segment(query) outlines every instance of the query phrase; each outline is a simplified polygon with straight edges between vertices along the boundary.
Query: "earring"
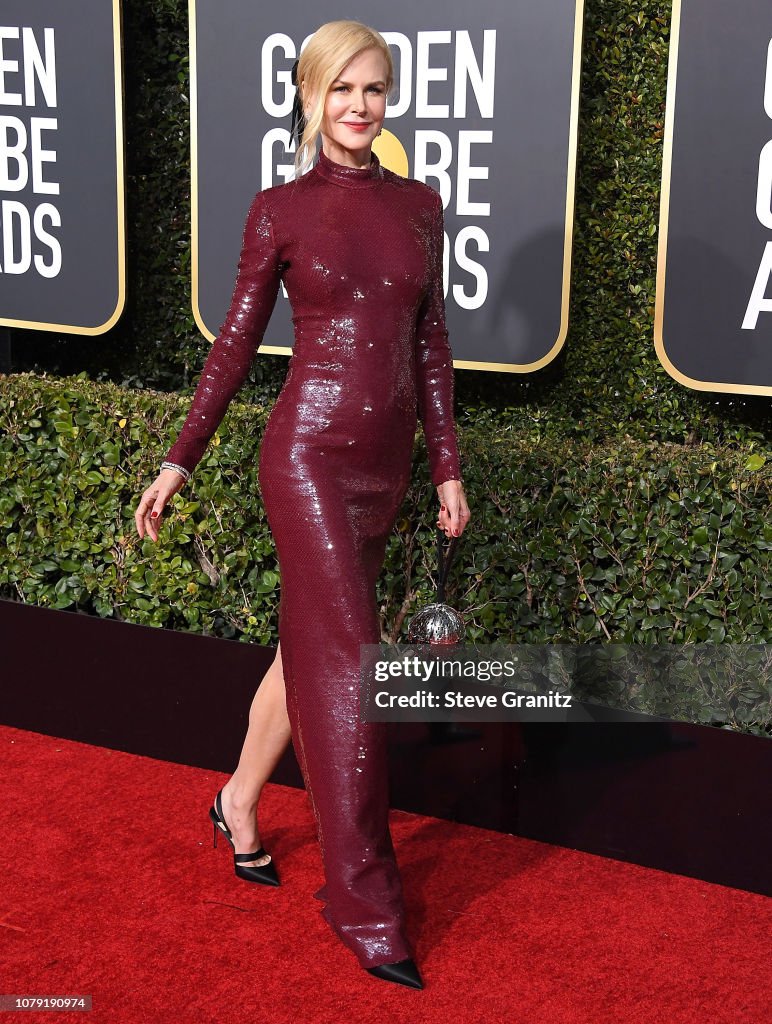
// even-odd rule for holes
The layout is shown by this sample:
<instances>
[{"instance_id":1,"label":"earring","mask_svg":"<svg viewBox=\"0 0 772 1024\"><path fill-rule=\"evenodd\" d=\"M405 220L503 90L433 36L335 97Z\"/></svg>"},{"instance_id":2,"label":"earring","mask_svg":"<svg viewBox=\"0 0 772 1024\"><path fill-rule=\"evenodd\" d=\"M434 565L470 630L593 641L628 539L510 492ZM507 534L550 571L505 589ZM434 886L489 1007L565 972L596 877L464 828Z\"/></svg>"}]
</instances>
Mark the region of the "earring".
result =
<instances>
[{"instance_id":1,"label":"earring","mask_svg":"<svg viewBox=\"0 0 772 1024\"><path fill-rule=\"evenodd\" d=\"M382 127L379 130L378 134L379 136L381 135L383 130Z\"/></svg>"}]
</instances>

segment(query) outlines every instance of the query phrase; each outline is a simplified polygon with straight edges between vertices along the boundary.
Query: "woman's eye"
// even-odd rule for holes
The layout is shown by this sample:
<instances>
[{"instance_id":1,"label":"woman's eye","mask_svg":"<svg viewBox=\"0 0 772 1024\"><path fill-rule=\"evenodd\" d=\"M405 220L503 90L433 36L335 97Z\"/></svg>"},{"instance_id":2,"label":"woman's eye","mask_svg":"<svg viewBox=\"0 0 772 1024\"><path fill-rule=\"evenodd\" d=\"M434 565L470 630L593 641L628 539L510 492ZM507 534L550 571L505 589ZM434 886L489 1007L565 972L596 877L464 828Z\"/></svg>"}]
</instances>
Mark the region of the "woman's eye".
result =
<instances>
[{"instance_id":1,"label":"woman's eye","mask_svg":"<svg viewBox=\"0 0 772 1024\"><path fill-rule=\"evenodd\" d=\"M383 92L382 88L377 86L372 86L368 89L378 94ZM340 87L335 87L334 91L347 91L348 87L346 86L338 86Z\"/></svg>"}]
</instances>

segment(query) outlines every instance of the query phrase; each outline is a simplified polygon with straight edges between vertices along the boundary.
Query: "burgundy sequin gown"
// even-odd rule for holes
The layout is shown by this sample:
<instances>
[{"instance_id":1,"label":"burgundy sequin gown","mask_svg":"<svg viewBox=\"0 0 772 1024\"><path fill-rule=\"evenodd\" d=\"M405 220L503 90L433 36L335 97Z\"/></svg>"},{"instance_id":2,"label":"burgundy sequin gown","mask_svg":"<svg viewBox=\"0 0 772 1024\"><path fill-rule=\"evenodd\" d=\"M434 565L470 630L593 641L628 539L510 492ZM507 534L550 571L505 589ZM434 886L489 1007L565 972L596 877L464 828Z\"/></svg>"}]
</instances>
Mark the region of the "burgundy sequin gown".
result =
<instances>
[{"instance_id":1,"label":"burgundy sequin gown","mask_svg":"<svg viewBox=\"0 0 772 1024\"><path fill-rule=\"evenodd\" d=\"M322 149L313 168L299 178L258 192L249 208L233 301L207 360L184 427L166 458L193 470L246 376L284 281L292 308L295 339L286 379L267 423L260 450L259 482L281 569L279 634L293 742L316 821L326 880L317 897L326 901L321 913L365 968L414 956L405 934L402 889L389 829L386 724L359 722L360 643L379 644L375 589L387 542L409 482L418 411L425 432L433 485L461 477L453 409L453 363L446 330L443 291L443 212L440 194L425 184L384 169L373 152L369 168L351 168L330 160Z\"/></svg>"}]
</instances>

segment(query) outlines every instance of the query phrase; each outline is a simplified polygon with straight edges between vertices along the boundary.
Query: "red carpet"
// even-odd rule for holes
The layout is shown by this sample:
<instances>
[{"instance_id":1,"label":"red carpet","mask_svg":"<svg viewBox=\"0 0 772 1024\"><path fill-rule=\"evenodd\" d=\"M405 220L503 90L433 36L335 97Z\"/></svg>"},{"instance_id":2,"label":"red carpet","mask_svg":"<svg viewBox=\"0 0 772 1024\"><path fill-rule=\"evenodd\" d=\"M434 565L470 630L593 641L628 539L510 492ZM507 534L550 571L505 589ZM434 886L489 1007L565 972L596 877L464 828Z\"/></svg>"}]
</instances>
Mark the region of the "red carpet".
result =
<instances>
[{"instance_id":1,"label":"red carpet","mask_svg":"<svg viewBox=\"0 0 772 1024\"><path fill-rule=\"evenodd\" d=\"M261 807L261 838L275 856L283 885L277 889L245 883L233 875L231 848L224 840L214 851L207 811L225 775L0 726L0 792L6 825L0 852L1 994L91 994L91 1013L27 1012L6 1020L184 1024L282 1024L299 1018L317 1022L526 1022L530 1024L660 1024L766 1024L771 1018L770 985L772 902L764 897L549 845L393 811L393 832L406 890L410 926L426 988L416 992L373 978L361 969L320 915L321 903L311 897L323 880L311 813L303 791L275 785L267 787Z\"/></svg>"}]
</instances>

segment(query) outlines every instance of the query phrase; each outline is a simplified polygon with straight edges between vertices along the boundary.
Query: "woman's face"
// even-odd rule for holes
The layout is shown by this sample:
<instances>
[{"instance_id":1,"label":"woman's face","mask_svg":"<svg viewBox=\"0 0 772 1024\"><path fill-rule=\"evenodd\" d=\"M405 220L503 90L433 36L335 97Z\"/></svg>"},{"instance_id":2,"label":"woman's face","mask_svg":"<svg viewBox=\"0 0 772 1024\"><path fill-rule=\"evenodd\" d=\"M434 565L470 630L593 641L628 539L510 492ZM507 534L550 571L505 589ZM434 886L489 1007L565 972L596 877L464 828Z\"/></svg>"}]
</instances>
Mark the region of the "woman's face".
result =
<instances>
[{"instance_id":1,"label":"woman's face","mask_svg":"<svg viewBox=\"0 0 772 1024\"><path fill-rule=\"evenodd\" d=\"M331 84L326 100L321 130L325 152L330 159L346 163L349 156L361 163L369 152L372 142L379 132L385 117L387 65L382 53L375 47L360 52L340 73L340 77Z\"/></svg>"}]
</instances>

